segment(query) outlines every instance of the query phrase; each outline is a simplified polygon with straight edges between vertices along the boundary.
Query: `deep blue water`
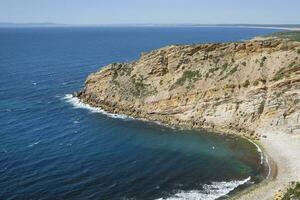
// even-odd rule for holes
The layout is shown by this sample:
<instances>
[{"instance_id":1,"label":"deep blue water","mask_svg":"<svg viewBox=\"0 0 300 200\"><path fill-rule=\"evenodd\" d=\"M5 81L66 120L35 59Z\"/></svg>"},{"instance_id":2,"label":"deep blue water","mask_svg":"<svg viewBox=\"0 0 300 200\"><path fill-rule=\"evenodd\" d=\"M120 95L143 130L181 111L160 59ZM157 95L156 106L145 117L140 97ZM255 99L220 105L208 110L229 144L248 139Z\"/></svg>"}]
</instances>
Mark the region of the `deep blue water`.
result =
<instances>
[{"instance_id":1,"label":"deep blue water","mask_svg":"<svg viewBox=\"0 0 300 200\"><path fill-rule=\"evenodd\" d=\"M187 197L198 199L214 199L245 182L249 185L260 180L262 176L259 153L254 145L243 139L222 136L204 132L176 130L151 123L126 119L117 119L86 109L77 108L65 99L65 95L81 89L87 75L104 65L114 62L136 60L141 53L170 44L183 44L211 42L237 41L272 32L276 30L236 28L195 28L133 27L129 28L121 27L99 28L6 28L0 29L0 187L0 199L152 199L172 197L176 199Z\"/></svg>"}]
</instances>

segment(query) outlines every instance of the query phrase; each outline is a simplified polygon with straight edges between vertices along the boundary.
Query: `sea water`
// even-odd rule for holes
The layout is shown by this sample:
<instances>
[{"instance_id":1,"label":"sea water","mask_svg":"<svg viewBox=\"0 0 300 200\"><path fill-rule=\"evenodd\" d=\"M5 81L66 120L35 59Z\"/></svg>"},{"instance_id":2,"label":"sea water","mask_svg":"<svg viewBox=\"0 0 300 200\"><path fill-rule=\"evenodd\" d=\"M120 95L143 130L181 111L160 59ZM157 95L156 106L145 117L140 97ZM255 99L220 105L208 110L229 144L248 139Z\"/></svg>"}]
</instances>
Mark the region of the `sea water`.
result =
<instances>
[{"instance_id":1,"label":"sea water","mask_svg":"<svg viewBox=\"0 0 300 200\"><path fill-rule=\"evenodd\" d=\"M138 58L141 53L172 44L189 44L194 43L239 41L276 31L271 29L204 27L64 27L60 28L0 28L0 195L0 199L122 199L209 199L225 198L233 192L258 182L263 178L263 167L261 163L261 156L256 146L247 140L230 136L224 136L204 131L191 131L174 129L159 124L107 113L100 109L96 109L82 103L70 94L81 89L84 85L85 78L91 73L112 62L127 62Z\"/></svg>"}]
</instances>

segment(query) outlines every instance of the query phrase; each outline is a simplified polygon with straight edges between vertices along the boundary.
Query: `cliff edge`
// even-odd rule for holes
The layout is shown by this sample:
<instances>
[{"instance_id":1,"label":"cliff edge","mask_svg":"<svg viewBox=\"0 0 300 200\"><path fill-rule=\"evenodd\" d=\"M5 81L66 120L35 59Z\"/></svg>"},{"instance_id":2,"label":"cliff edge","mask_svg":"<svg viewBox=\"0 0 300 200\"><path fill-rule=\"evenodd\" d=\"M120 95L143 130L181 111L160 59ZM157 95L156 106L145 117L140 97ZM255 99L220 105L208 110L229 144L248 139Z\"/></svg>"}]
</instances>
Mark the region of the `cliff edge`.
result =
<instances>
[{"instance_id":1,"label":"cliff edge","mask_svg":"<svg viewBox=\"0 0 300 200\"><path fill-rule=\"evenodd\" d=\"M195 128L209 128L219 131L239 133L257 138L262 136L263 130L271 130L293 134L300 133L300 42L283 39L269 39L258 41L251 41L240 43L230 43L187 45L173 45L142 54L139 60L128 63L117 63L111 64L88 76L84 89L76 94L82 101L96 107L100 107L105 110L112 113L120 113L135 117L158 121L171 125Z\"/></svg>"}]
</instances>

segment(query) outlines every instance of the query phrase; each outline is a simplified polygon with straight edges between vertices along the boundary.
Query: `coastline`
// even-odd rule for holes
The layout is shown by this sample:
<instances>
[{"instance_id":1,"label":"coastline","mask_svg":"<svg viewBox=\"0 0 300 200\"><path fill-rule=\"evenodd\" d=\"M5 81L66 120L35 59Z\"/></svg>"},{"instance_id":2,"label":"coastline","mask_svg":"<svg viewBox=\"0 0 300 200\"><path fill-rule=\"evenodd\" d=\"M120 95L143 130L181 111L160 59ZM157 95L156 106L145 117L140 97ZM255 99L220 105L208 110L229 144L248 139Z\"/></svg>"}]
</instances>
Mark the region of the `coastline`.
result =
<instances>
[{"instance_id":1,"label":"coastline","mask_svg":"<svg viewBox=\"0 0 300 200\"><path fill-rule=\"evenodd\" d=\"M242 200L260 199L265 200L274 199L276 195L280 195L280 191L281 193L287 187L290 182L294 181L298 181L300 178L300 162L298 158L298 154L300 150L300 136L282 133L275 130L269 130L267 134L269 136L266 138L262 138L260 141L263 147L265 152L270 156L276 166L274 173L275 176L262 182L262 183L245 191L238 194L231 199L244 199Z\"/></svg>"},{"instance_id":2,"label":"coastline","mask_svg":"<svg viewBox=\"0 0 300 200\"><path fill-rule=\"evenodd\" d=\"M231 26L217 25L207 26L203 25L203 26L200 25L195 27L216 27L233 28L247 28L264 29L273 29L278 30L295 31L300 31L300 27L284 27L268 26L242 26L244 25Z\"/></svg>"},{"instance_id":3,"label":"coastline","mask_svg":"<svg viewBox=\"0 0 300 200\"><path fill-rule=\"evenodd\" d=\"M258 145L262 148L264 156L269 168L269 173L265 180L258 184L252 186L242 191L241 191L229 199L236 200L248 200L257 199L264 200L281 199L283 193L290 183L294 181L296 182L300 180L300 161L297 161L297 157L300 150L300 136L296 135L288 134L281 131L275 130L259 130L258 133L262 135L267 135L267 137L261 137L258 144L250 139L250 141ZM274 39L274 37L270 37L256 36L248 41L260 41L268 39ZM281 30L296 31L300 31L300 28L280 28Z\"/></svg>"},{"instance_id":4,"label":"coastline","mask_svg":"<svg viewBox=\"0 0 300 200\"><path fill-rule=\"evenodd\" d=\"M264 163L269 169L264 181L242 191L233 192L231 199L257 199L264 200L273 199L292 182L300 180L300 162L297 158L300 151L300 141L297 135L300 116L297 110L299 77L297 73L299 69L298 61L299 47L297 40L287 40L279 38L263 42L258 37L241 44L209 44L205 46L171 46L163 48L141 55L140 60L130 63L112 64L91 75L87 78L84 90L74 94L82 102L110 113L119 114L149 121L157 121L165 125L170 125L185 129L202 129L222 134L229 134L247 138L252 143L263 153ZM226 69L231 58L230 70ZM292 103L287 104L283 99L287 99ZM220 52L224 53L220 60ZM228 73L224 76L224 68ZM199 65L204 66L200 71ZM227 52L234 52L233 56Z\"/></svg>"},{"instance_id":5,"label":"coastline","mask_svg":"<svg viewBox=\"0 0 300 200\"><path fill-rule=\"evenodd\" d=\"M236 200L254 200L252 199L269 200L274 199L276 194L284 189L288 186L290 182L300 180L300 160L296 158L298 158L298 152L300 152L300 136L283 133L279 131L275 130L258 130L259 134L263 135L267 135L267 137L261 137L259 141L255 140L255 138L246 137L241 134L237 134L233 132L222 132L221 130L207 129L207 130L223 134L235 135L239 137L244 137L247 139L261 150L264 157L264 165L269 168L268 173L265 179L261 182L250 187L237 192L230 196L229 199ZM122 114L113 114L102 109L97 107L95 108L85 103L81 102L78 97L78 102L82 103L89 107L89 109L95 109L95 111L106 115L110 117L125 119L125 115L129 119L141 120L145 121L147 119L137 119L133 117ZM166 125L159 122L155 122L162 125Z\"/></svg>"},{"instance_id":6,"label":"coastline","mask_svg":"<svg viewBox=\"0 0 300 200\"><path fill-rule=\"evenodd\" d=\"M223 196L223 197L229 194L229 199L239 200L239 199L243 200L245 195L248 195L257 189L261 187L271 181L276 179L277 173L277 165L272 158L266 151L263 144L259 143L255 138L248 137L240 133L231 132L224 130L224 131L216 129L210 129L204 128L203 130L209 131L217 134L228 135L239 137L246 139L256 147L259 154L261 154L261 163L266 168L267 174L262 182L253 185L246 188L235 193L231 194L230 193L235 191L238 186ZM173 129L177 128L186 129L197 130L197 128L179 127L170 126L170 125L156 121L152 121L147 119L139 118L132 117L125 114L110 113L110 112L105 110L100 107L94 107L86 103L82 102L80 98L70 94L67 94L63 99L77 108L90 110L92 112L100 113L112 118L115 118L133 120L148 121L146 122L156 123L163 126L169 127ZM251 197L250 199L252 199L252 195ZM243 182L244 180L240 181ZM242 185L245 183L241 184Z\"/></svg>"},{"instance_id":7,"label":"coastline","mask_svg":"<svg viewBox=\"0 0 300 200\"><path fill-rule=\"evenodd\" d=\"M270 155L260 141L254 141L250 139L248 140L252 143L253 143L258 146L262 151L263 157L264 155L264 161L263 159L264 164L268 169L267 175L266 175L264 180L263 180L259 183L253 185L234 194L229 198L230 200L257 199L264 199L264 193L260 194L258 194L259 189L264 186L277 179L276 178L278 173L278 168L277 164ZM271 197L266 199L275 199Z\"/></svg>"}]
</instances>

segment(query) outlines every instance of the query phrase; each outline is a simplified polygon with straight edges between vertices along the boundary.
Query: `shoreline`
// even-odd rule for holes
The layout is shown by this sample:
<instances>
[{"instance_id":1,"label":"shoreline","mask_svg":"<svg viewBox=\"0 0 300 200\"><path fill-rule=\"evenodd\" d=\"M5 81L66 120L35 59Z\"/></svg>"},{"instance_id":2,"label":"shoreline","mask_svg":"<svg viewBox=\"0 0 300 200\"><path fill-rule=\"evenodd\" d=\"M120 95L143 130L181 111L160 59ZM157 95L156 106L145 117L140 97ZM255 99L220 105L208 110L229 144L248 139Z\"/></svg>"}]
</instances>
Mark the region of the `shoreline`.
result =
<instances>
[{"instance_id":1,"label":"shoreline","mask_svg":"<svg viewBox=\"0 0 300 200\"><path fill-rule=\"evenodd\" d=\"M288 134L280 131L274 130L259 130L257 134L263 135L267 135L267 138L261 137L257 145L256 141L249 140L261 148L265 157L265 161L269 167L269 173L265 180L244 190L239 192L229 199L234 200L250 200L254 199L267 200L271 200L276 199L277 194L282 194L292 181L300 181L300 175L296 176L297 172L300 174L300 162L296 162L297 153L300 152L300 136ZM256 36L248 41L257 41L269 39L273 39L276 37L270 37ZM300 31L300 28L283 28L283 27L279 30L296 31ZM293 149L287 153L283 152L289 148L288 144L295 143L299 145L293 145ZM285 161L289 161L290 165L289 167ZM280 140L287 140L287 143L284 142ZM274 27L264 27L267 28L276 28ZM275 143L277 145L271 145Z\"/></svg>"},{"instance_id":2,"label":"shoreline","mask_svg":"<svg viewBox=\"0 0 300 200\"><path fill-rule=\"evenodd\" d=\"M229 195L229 199L244 199L242 195L248 194L248 193L264 184L265 184L272 180L276 178L277 174L277 165L270 156L265 150L263 145L259 143L255 138L248 137L242 134L238 133L231 132L212 129L203 128L203 130L222 135L227 135L234 136L246 139L251 143L257 148L257 152L261 155L261 163L267 171L267 174L264 174L264 179L260 182L248 187L233 194L229 194L235 191L238 187L234 189L225 195ZM105 110L100 107L94 107L84 102L79 98L71 94L67 94L63 99L77 108L90 110L91 112L100 113L109 117L113 118L117 118L122 120L126 119L133 120L144 121L157 124L163 126L173 129L199 130L201 130L196 128L179 127L173 126L160 122L141 118L137 118L123 114L110 113L110 112Z\"/></svg>"},{"instance_id":3,"label":"shoreline","mask_svg":"<svg viewBox=\"0 0 300 200\"><path fill-rule=\"evenodd\" d=\"M215 27L232 28L240 28L257 29L272 29L279 30L296 31L300 31L300 27L284 27L268 26L246 26L240 25L234 26L218 25L207 26L205 25L201 26L203 25L197 25L193 27ZM187 27L189 27L188 25Z\"/></svg>"},{"instance_id":4,"label":"shoreline","mask_svg":"<svg viewBox=\"0 0 300 200\"><path fill-rule=\"evenodd\" d=\"M278 172L278 168L277 164L267 152L262 144L257 142L250 139L249 140L250 142L254 144L259 146L263 153L264 159L264 164L267 168L268 166L268 173L265 177L265 179L260 182L249 187L239 191L230 197L228 198L231 200L242 200L247 199L251 200L252 198L255 199L264 199L264 196L262 195L258 195L257 192L259 189L259 188L263 187L276 179ZM274 198L269 198L272 199Z\"/></svg>"},{"instance_id":5,"label":"shoreline","mask_svg":"<svg viewBox=\"0 0 300 200\"><path fill-rule=\"evenodd\" d=\"M282 133L275 130L269 130L267 134L265 134L269 136L266 138L262 138L260 141L265 153L269 156L270 161L271 173L272 176L271 179L267 179L257 185L245 190L230 199L237 200L247 200L258 199L265 200L274 199L276 195L282 193L291 181L300 181L300 162L298 158L298 154L300 151L300 136Z\"/></svg>"},{"instance_id":6,"label":"shoreline","mask_svg":"<svg viewBox=\"0 0 300 200\"><path fill-rule=\"evenodd\" d=\"M139 119L145 119L181 129L205 130L222 134L228 134L246 138L257 147L259 152L263 153L264 162L269 169L263 181L252 187L234 196L234 191L232 199L258 199L263 200L274 199L280 190L284 191L291 181L300 181L300 162L298 156L300 149L300 140L296 133L300 130L299 123L300 116L297 110L299 78L297 74L299 65L297 56L300 52L298 40L287 40L283 38L262 42L257 37L249 41L241 44L232 43L224 44L214 44L178 47L170 46L143 54L139 60L133 63L117 64L112 64L88 77L83 91L73 94L82 102L105 111L111 115L121 114ZM275 27L279 30L296 30L293 28ZM224 53L226 49L234 55ZM228 59L232 60L228 70ZM223 53L221 63L219 53ZM284 99L294 103L284 103ZM149 67L149 63L157 65ZM122 91L132 91L127 94ZM199 64L206 67L199 68ZM122 85L129 85L128 89ZM184 73L178 75L178 71ZM192 89L191 93L186 89ZM212 62L216 65L212 67ZM132 105L132 101L137 103Z\"/></svg>"},{"instance_id":7,"label":"shoreline","mask_svg":"<svg viewBox=\"0 0 300 200\"><path fill-rule=\"evenodd\" d=\"M229 132L225 130L223 131L220 129L203 129L205 130L214 132L218 134L229 135L233 135L239 137L243 137L248 140L254 145L259 147L263 153L264 159L264 163L268 166L269 170L268 174L262 182L253 185L229 196L229 199L236 200L252 200L256 199L265 200L269 200L274 199L275 195L279 192L284 190L292 181L296 181L300 180L300 161L298 158L298 152L300 152L300 135L294 135L285 133L275 130L260 130L257 132L261 135L265 135L268 137L261 137L258 141L253 138L247 137L241 133ZM113 114L102 109L98 107L93 107L88 104L84 103L78 98L79 102L87 105L91 108L98 109L100 113L108 115L110 117L119 118L123 118L128 115L120 114ZM165 125L172 128L170 125L145 119L139 119L129 116L127 117L130 119L147 121L155 123L159 123L161 125Z\"/></svg>"}]
</instances>

